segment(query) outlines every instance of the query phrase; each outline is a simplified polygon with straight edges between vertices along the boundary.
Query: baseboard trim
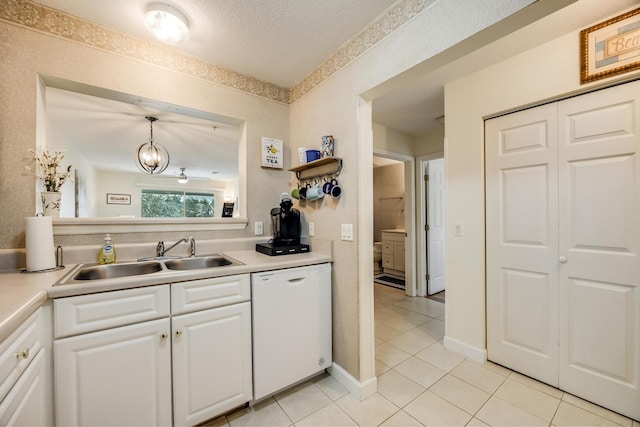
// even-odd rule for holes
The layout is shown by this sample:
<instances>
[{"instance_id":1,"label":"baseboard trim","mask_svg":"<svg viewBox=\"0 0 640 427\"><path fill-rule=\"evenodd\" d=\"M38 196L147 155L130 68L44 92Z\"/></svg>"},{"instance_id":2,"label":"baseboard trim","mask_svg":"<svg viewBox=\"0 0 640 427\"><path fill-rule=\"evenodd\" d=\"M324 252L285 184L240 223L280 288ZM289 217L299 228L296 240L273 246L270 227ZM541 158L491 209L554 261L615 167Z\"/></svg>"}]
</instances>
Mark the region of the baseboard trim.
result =
<instances>
[{"instance_id":1,"label":"baseboard trim","mask_svg":"<svg viewBox=\"0 0 640 427\"><path fill-rule=\"evenodd\" d=\"M445 336L443 342L444 347L451 350L456 352L474 361L481 363L485 363L487 360L487 353L486 349L479 348L472 346L460 341L450 337Z\"/></svg>"},{"instance_id":2,"label":"baseboard trim","mask_svg":"<svg viewBox=\"0 0 640 427\"><path fill-rule=\"evenodd\" d=\"M331 376L348 390L355 397L359 400L363 400L377 392L377 377L373 377L363 382L357 380L345 370L334 362L331 367L326 370Z\"/></svg>"}]
</instances>

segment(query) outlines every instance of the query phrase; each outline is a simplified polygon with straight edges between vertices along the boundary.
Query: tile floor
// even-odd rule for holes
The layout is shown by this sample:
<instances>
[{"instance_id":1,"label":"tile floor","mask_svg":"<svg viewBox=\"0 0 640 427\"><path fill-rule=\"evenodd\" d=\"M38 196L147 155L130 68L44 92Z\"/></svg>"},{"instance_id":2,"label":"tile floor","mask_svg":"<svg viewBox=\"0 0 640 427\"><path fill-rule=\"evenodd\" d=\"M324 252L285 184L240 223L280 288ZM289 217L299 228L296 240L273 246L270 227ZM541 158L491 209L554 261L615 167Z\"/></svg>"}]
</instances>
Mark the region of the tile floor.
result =
<instances>
[{"instance_id":1,"label":"tile floor","mask_svg":"<svg viewBox=\"0 0 640 427\"><path fill-rule=\"evenodd\" d=\"M445 349L442 344L444 333L444 304L429 299L406 297L402 291L381 285L375 285L376 370L378 378L378 392L362 402L357 400L330 376L324 374L248 408L220 417L205 424L211 426L393 426L401 427L424 426L617 426L640 427L640 423L632 420L492 363L478 364Z\"/></svg>"}]
</instances>

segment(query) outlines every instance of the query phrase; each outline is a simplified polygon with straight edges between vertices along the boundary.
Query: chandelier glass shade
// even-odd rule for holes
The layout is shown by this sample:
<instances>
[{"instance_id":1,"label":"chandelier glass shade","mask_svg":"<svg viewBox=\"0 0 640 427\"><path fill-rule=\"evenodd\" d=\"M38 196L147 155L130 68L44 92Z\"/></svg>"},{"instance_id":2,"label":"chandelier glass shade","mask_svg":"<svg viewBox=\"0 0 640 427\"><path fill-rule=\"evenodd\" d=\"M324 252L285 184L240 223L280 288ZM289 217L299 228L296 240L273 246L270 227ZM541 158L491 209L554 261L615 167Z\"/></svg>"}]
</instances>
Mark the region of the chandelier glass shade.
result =
<instances>
[{"instance_id":1,"label":"chandelier glass shade","mask_svg":"<svg viewBox=\"0 0 640 427\"><path fill-rule=\"evenodd\" d=\"M143 144L137 149L136 156L136 164L141 171L148 174L155 175L162 173L167 168L170 159L168 151L161 145L154 143L153 132L153 122L158 119L154 117L148 116L144 118L150 121L150 135L149 142Z\"/></svg>"}]
</instances>

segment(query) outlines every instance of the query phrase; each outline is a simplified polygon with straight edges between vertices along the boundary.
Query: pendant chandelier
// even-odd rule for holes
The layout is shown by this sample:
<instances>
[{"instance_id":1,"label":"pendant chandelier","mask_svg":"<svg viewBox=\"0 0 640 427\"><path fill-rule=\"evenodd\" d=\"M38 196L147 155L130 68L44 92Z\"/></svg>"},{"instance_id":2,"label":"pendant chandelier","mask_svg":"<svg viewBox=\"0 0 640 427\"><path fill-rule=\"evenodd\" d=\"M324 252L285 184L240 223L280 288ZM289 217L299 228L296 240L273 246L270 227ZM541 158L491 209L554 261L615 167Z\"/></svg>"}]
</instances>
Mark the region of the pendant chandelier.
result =
<instances>
[{"instance_id":1,"label":"pendant chandelier","mask_svg":"<svg viewBox=\"0 0 640 427\"><path fill-rule=\"evenodd\" d=\"M149 116L144 117L150 122L150 135L149 142L141 145L137 150L136 161L138 167L145 173L155 175L162 173L166 169L169 164L169 153L164 147L158 144L154 143L153 132L153 123L159 119Z\"/></svg>"}]
</instances>

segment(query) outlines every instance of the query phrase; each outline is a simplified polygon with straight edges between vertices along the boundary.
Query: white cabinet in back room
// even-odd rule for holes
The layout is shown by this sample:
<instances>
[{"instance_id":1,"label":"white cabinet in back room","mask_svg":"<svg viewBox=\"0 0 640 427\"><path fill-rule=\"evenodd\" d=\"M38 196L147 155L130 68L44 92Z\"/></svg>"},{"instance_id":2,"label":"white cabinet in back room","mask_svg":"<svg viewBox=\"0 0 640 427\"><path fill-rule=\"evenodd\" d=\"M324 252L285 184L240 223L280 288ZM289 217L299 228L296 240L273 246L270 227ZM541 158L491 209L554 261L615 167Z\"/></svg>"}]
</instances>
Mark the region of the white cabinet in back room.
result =
<instances>
[{"instance_id":1,"label":"white cabinet in back room","mask_svg":"<svg viewBox=\"0 0 640 427\"><path fill-rule=\"evenodd\" d=\"M382 265L385 273L394 274L400 276L404 276L405 268L405 230L395 229L393 230L382 230Z\"/></svg>"}]
</instances>

